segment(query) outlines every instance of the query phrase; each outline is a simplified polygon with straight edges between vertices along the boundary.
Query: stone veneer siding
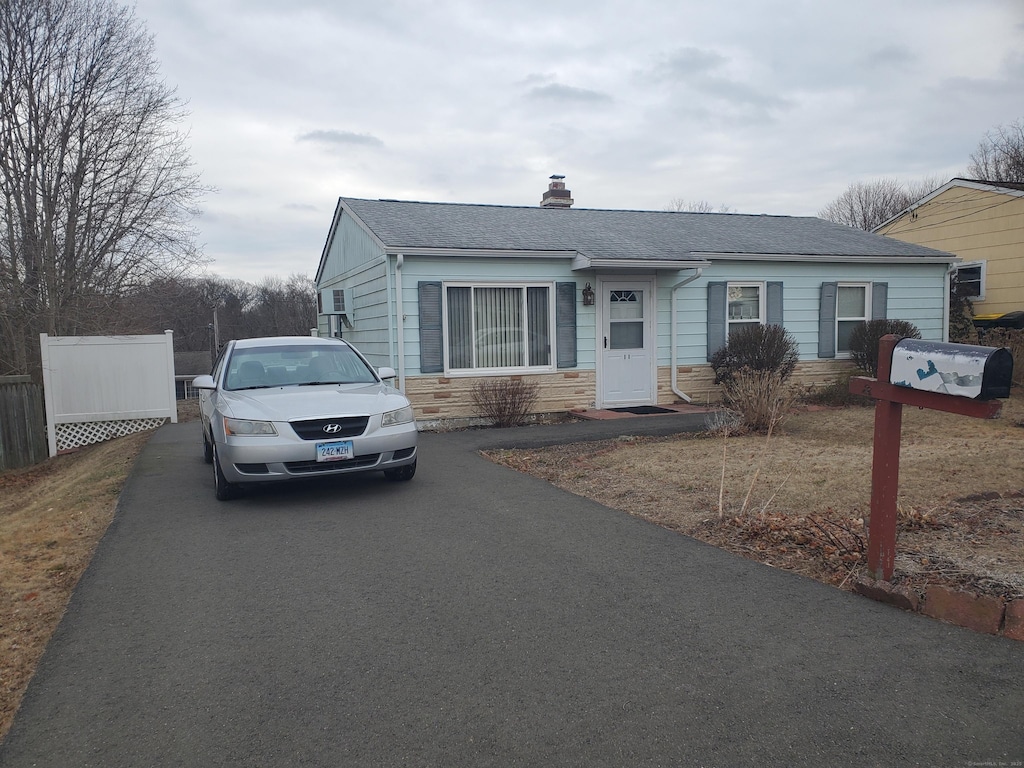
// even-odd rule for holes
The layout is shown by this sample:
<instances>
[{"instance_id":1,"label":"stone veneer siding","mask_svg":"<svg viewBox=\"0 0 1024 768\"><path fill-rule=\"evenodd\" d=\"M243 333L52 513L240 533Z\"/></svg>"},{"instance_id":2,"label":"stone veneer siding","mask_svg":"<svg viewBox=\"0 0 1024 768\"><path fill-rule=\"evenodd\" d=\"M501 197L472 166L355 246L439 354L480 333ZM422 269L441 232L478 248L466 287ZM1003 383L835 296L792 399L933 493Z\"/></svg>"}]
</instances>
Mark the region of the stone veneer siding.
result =
<instances>
[{"instance_id":1,"label":"stone veneer siding","mask_svg":"<svg viewBox=\"0 0 1024 768\"><path fill-rule=\"evenodd\" d=\"M417 420L440 420L475 416L471 393L479 377L454 377L424 375L406 378L406 394L413 404ZM595 370L572 370L547 374L515 375L508 378L536 381L540 387L538 400L534 409L535 413L556 413L593 407L596 396ZM695 366L679 366L677 382L679 389L690 396L695 404L713 403L720 401L720 389L714 382L713 370L707 365ZM820 385L832 382L839 375L850 370L853 365L848 361L828 361L800 361L791 379L799 386ZM658 369L658 404L668 404L683 402L671 389L670 367L664 366Z\"/></svg>"}]
</instances>

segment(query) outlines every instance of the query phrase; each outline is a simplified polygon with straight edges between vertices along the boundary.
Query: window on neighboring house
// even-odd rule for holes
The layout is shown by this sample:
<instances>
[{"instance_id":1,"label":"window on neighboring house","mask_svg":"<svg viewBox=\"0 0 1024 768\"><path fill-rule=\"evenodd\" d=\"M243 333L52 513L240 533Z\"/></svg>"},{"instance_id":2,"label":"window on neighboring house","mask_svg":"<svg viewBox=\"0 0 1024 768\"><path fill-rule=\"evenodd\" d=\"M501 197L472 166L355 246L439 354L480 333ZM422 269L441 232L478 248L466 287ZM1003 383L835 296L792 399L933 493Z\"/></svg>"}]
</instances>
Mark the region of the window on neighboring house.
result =
<instances>
[{"instance_id":1,"label":"window on neighboring house","mask_svg":"<svg viewBox=\"0 0 1024 768\"><path fill-rule=\"evenodd\" d=\"M729 335L738 328L756 324L761 324L764 320L761 283L729 283L727 289L727 319Z\"/></svg>"},{"instance_id":2,"label":"window on neighboring house","mask_svg":"<svg viewBox=\"0 0 1024 768\"><path fill-rule=\"evenodd\" d=\"M447 368L451 370L479 370L547 368L552 366L551 329L553 325L551 292L551 285L473 285L445 284L445 345Z\"/></svg>"},{"instance_id":3,"label":"window on neighboring house","mask_svg":"<svg viewBox=\"0 0 1024 768\"><path fill-rule=\"evenodd\" d=\"M983 301L985 294L985 261L980 261L962 263L956 266L953 276L953 289L957 296L975 301Z\"/></svg>"},{"instance_id":4,"label":"window on neighboring house","mask_svg":"<svg viewBox=\"0 0 1024 768\"><path fill-rule=\"evenodd\" d=\"M869 284L845 284L839 283L836 289L836 324L835 328L836 350L837 355L848 355L850 351L850 335L856 326L870 319L870 314L871 301Z\"/></svg>"}]
</instances>

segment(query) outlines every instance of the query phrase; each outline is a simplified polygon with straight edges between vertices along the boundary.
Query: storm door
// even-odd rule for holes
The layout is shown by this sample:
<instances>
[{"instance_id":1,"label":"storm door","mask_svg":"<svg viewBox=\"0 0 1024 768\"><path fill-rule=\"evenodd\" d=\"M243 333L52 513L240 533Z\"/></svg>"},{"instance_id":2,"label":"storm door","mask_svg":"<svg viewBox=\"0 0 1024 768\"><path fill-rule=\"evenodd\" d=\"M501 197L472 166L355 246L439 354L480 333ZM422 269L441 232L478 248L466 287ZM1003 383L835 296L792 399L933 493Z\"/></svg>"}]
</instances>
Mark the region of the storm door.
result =
<instances>
[{"instance_id":1,"label":"storm door","mask_svg":"<svg viewBox=\"0 0 1024 768\"><path fill-rule=\"evenodd\" d=\"M599 284L601 294L601 318L598 341L600 366L599 370L598 395L600 407L614 407L656 404L656 357L654 348L653 321L654 317L653 282L646 280L613 281L603 279Z\"/></svg>"}]
</instances>

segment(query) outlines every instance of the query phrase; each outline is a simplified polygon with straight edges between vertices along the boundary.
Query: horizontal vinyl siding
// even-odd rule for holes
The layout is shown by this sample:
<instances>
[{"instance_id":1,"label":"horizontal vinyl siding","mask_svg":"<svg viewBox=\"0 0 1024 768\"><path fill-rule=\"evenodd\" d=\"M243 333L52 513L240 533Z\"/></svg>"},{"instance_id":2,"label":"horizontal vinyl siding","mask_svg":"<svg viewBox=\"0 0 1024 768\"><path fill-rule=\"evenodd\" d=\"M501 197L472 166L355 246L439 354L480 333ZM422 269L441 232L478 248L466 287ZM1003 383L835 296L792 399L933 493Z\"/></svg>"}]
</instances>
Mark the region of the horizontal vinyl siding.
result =
<instances>
[{"instance_id":1,"label":"horizontal vinyl siding","mask_svg":"<svg viewBox=\"0 0 1024 768\"><path fill-rule=\"evenodd\" d=\"M394 365L388 322L388 294L385 265L383 261L350 275L337 278L330 286L320 283L322 287L345 287L351 289L353 312L349 317L352 327L341 325L342 337L353 344L377 367ZM320 332L326 336L326 316L320 315Z\"/></svg>"},{"instance_id":2,"label":"horizontal vinyl siding","mask_svg":"<svg viewBox=\"0 0 1024 768\"><path fill-rule=\"evenodd\" d=\"M391 343L388 319L388 288L386 278L385 265L381 263L370 270L364 271L350 282L355 310L353 328L343 328L343 337L355 344L364 355L377 367L393 365Z\"/></svg>"},{"instance_id":3,"label":"horizontal vinyl siding","mask_svg":"<svg viewBox=\"0 0 1024 768\"><path fill-rule=\"evenodd\" d=\"M888 282L888 318L909 320L919 327L925 339L942 341L945 264L902 265L869 265L805 263L718 262L705 270L701 278L683 287L678 293L678 361L680 365L698 365L706 363L707 283L711 281L762 282L779 281L783 283L784 326L796 339L801 360L817 360L818 323L821 283L826 282ZM658 317L659 365L670 364L670 288L683 277L673 275L659 280L659 308Z\"/></svg>"},{"instance_id":4,"label":"horizontal vinyl siding","mask_svg":"<svg viewBox=\"0 0 1024 768\"><path fill-rule=\"evenodd\" d=\"M906 242L927 246L955 254L966 262L982 261L986 263L986 301L974 303L977 314L1014 311L1024 309L1024 198L990 191L954 187L916 209L913 215L903 215L878 233Z\"/></svg>"}]
</instances>

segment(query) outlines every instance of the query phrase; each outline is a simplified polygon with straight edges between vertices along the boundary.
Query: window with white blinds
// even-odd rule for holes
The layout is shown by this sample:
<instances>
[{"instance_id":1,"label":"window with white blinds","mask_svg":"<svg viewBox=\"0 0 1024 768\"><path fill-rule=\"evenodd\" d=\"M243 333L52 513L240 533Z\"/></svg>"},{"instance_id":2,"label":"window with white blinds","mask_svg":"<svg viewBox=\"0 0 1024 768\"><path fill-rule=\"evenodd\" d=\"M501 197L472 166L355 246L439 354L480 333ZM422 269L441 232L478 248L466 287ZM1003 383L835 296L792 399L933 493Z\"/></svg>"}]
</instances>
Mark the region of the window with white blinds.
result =
<instances>
[{"instance_id":1,"label":"window with white blinds","mask_svg":"<svg viewBox=\"0 0 1024 768\"><path fill-rule=\"evenodd\" d=\"M552 306L550 285L467 285L447 284L445 288L445 327L447 368L453 370L546 368L552 366L551 349Z\"/></svg>"}]
</instances>

